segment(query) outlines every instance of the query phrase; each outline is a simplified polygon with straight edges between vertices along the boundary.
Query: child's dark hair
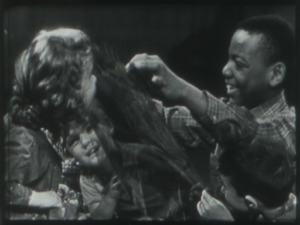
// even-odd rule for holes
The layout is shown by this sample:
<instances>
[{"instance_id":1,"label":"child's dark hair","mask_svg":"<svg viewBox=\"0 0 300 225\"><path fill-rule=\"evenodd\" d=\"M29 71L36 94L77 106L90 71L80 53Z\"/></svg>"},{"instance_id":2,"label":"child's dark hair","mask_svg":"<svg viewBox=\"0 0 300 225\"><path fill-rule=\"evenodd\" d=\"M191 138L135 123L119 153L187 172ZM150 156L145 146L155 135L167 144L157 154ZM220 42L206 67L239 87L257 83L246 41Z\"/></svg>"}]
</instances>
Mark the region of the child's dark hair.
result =
<instances>
[{"instance_id":1,"label":"child's dark hair","mask_svg":"<svg viewBox=\"0 0 300 225\"><path fill-rule=\"evenodd\" d=\"M284 142L273 138L265 137L258 137L253 140L251 144L238 144L226 147L227 148L220 157L219 162L220 164L219 169L220 173L231 178L231 183L239 196L244 197L247 195L251 195L261 201L266 207L273 208L277 207L285 203L288 199L289 194L292 190L292 187L294 183L294 174L292 164L288 156Z\"/></svg>"},{"instance_id":2,"label":"child's dark hair","mask_svg":"<svg viewBox=\"0 0 300 225\"><path fill-rule=\"evenodd\" d=\"M93 48L93 53L95 61L94 73L97 78L97 89L96 98L100 103L112 122L116 132L120 131L124 131L122 134L128 138L127 141L141 143L154 146L164 151L164 157L174 162L173 165L188 182L193 184L199 182L200 179L198 175L191 167L186 155L178 144L165 123L163 116L158 113L156 106L147 90L146 86L139 74L132 73L128 74L125 70L124 64L120 62L116 52L112 47L106 44L103 44L98 47ZM123 135L116 135L119 137ZM120 140L124 142L125 140Z\"/></svg>"}]
</instances>

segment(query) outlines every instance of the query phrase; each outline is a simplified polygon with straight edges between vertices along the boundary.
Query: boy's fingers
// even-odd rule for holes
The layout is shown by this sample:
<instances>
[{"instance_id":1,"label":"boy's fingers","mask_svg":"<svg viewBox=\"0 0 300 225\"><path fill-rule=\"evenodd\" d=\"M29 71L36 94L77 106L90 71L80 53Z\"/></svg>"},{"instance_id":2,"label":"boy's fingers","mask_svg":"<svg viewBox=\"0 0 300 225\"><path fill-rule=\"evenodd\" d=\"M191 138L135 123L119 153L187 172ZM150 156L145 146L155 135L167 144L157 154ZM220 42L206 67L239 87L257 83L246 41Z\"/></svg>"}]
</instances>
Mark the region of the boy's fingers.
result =
<instances>
[{"instance_id":1,"label":"boy's fingers","mask_svg":"<svg viewBox=\"0 0 300 225\"><path fill-rule=\"evenodd\" d=\"M205 188L202 193L202 197L205 202L209 202L210 201L212 197L210 196L206 190Z\"/></svg>"},{"instance_id":2,"label":"boy's fingers","mask_svg":"<svg viewBox=\"0 0 300 225\"><path fill-rule=\"evenodd\" d=\"M197 204L197 209L199 213L201 212L201 208L200 205L201 207L201 202L200 200Z\"/></svg>"},{"instance_id":3,"label":"boy's fingers","mask_svg":"<svg viewBox=\"0 0 300 225\"><path fill-rule=\"evenodd\" d=\"M135 69L142 71L144 70L148 72L153 72L153 73L157 72L160 68L162 63L163 63L160 58L156 55L138 54L139 55L135 55L131 60L125 67L126 71L129 72Z\"/></svg>"},{"instance_id":4,"label":"boy's fingers","mask_svg":"<svg viewBox=\"0 0 300 225\"><path fill-rule=\"evenodd\" d=\"M205 188L202 192L200 200L203 201L205 200L204 197L206 189L205 191Z\"/></svg>"},{"instance_id":5,"label":"boy's fingers","mask_svg":"<svg viewBox=\"0 0 300 225\"><path fill-rule=\"evenodd\" d=\"M158 71L160 67L160 63L158 61L154 60L138 60L131 64L136 68L136 69L141 71L146 70L150 72L154 72L153 73Z\"/></svg>"},{"instance_id":6,"label":"boy's fingers","mask_svg":"<svg viewBox=\"0 0 300 225\"><path fill-rule=\"evenodd\" d=\"M147 58L147 54L145 53L141 54L137 54L129 61L131 62L128 62L125 66L126 71L129 72L134 68L134 62L140 60L145 60Z\"/></svg>"},{"instance_id":7,"label":"boy's fingers","mask_svg":"<svg viewBox=\"0 0 300 225\"><path fill-rule=\"evenodd\" d=\"M202 216L206 211L205 209L202 201L199 201L197 205L197 209L200 215Z\"/></svg>"}]
</instances>

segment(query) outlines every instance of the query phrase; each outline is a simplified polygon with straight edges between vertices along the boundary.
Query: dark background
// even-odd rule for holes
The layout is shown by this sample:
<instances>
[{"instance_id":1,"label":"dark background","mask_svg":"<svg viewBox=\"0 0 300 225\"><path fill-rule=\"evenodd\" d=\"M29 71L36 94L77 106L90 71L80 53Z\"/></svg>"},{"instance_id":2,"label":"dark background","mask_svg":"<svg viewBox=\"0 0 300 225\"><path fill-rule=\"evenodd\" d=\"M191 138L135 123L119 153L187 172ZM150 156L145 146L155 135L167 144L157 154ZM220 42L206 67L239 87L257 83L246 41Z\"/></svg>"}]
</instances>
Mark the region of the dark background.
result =
<instances>
[{"instance_id":1,"label":"dark background","mask_svg":"<svg viewBox=\"0 0 300 225\"><path fill-rule=\"evenodd\" d=\"M133 4L99 4L97 5L65 5L55 6L33 5L21 5L6 9L4 13L5 68L5 86L7 95L6 104L11 90L11 82L14 72L14 62L17 56L25 49L40 30L61 27L70 27L82 29L97 43L106 42L112 45L117 49L122 61L126 63L137 53L158 54L174 72L200 88L208 90L218 96L226 96L226 91L221 72L227 60L227 52L231 37L238 23L245 19L256 15L269 14L274 14L282 16L295 28L295 5L233 5L169 4L161 4L157 5L145 4L141 5ZM294 81L288 91L287 96L290 103L294 104Z\"/></svg>"},{"instance_id":2,"label":"dark background","mask_svg":"<svg viewBox=\"0 0 300 225\"><path fill-rule=\"evenodd\" d=\"M14 62L19 54L27 47L38 32L43 29L50 29L60 27L69 27L83 29L96 43L107 42L116 48L122 61L126 64L136 53L158 54L175 73L202 89L206 89L218 97L226 95L226 90L221 71L227 61L228 49L231 37L235 30L238 23L245 19L256 15L275 14L283 17L289 22L295 31L295 6L285 4L273 5L254 5L184 4L161 4L157 5L145 4L141 5L133 4L100 4L96 5L65 5L55 6L33 5L20 5L16 7L7 8L4 12L4 39L5 43L4 52L5 57L4 102L6 109L10 95L14 70ZM208 152L189 152L190 157L199 170L203 172L204 180L208 179ZM295 104L295 79L293 76L287 84L286 93L289 104Z\"/></svg>"}]
</instances>

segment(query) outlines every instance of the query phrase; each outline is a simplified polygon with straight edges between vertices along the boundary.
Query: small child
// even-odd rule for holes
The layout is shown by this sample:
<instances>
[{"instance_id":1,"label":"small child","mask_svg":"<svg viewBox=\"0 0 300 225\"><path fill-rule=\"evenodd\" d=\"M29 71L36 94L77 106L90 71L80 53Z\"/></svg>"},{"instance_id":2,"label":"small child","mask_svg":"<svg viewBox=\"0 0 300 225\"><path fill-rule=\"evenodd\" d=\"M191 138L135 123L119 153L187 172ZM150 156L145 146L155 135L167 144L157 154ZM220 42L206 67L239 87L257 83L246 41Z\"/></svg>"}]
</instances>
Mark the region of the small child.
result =
<instances>
[{"instance_id":1,"label":"small child","mask_svg":"<svg viewBox=\"0 0 300 225\"><path fill-rule=\"evenodd\" d=\"M263 138L257 137L249 144L237 144L229 146L223 151L219 159L219 171L222 177L223 185L222 189L227 207L223 203L209 195L206 190L203 190L201 199L197 205L198 213L203 217L207 219L222 220L237 220L239 215L249 215L256 216L252 219L262 218L269 220L288 219L295 219L295 207L296 199L295 195L291 193L294 181L294 176L292 164L289 158L283 149L285 148L284 143L270 138ZM248 218L239 218L243 220Z\"/></svg>"},{"instance_id":2,"label":"small child","mask_svg":"<svg viewBox=\"0 0 300 225\"><path fill-rule=\"evenodd\" d=\"M112 130L110 126L98 125L102 136L101 141L88 121L81 123L74 122L70 129L69 136L67 139L67 147L68 151L81 165L90 169L90 174L82 174L80 178L80 183L84 204L89 210L91 219L114 219L112 218L145 220L154 219L164 219L175 214L179 210L181 206L177 191L178 185L178 173L156 156L158 150L153 147L141 144L123 144L115 143L111 136ZM119 162L117 166L111 163L108 153L116 159L113 163ZM123 176L118 178L116 171ZM102 143L104 139L106 143Z\"/></svg>"},{"instance_id":3,"label":"small child","mask_svg":"<svg viewBox=\"0 0 300 225\"><path fill-rule=\"evenodd\" d=\"M114 213L117 201L121 192L118 187L120 182L114 172L101 143L91 126L86 120L83 124L79 124L75 122L71 125L69 137L67 139L67 147L68 151L82 167L90 168L93 173L91 174L82 174L80 177L80 187L82 191L84 206L87 206L92 219L111 219ZM107 132L108 130L103 129L103 132Z\"/></svg>"}]
</instances>

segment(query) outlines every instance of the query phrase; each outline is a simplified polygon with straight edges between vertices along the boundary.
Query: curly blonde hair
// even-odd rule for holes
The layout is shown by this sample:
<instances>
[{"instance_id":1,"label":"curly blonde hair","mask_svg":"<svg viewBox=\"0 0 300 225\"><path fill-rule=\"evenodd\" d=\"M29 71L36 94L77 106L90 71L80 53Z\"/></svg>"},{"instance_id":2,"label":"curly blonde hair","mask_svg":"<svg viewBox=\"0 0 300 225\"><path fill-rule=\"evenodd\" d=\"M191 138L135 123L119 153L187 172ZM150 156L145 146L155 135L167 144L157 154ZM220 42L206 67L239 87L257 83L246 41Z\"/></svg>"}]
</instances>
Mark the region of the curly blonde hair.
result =
<instances>
[{"instance_id":1,"label":"curly blonde hair","mask_svg":"<svg viewBox=\"0 0 300 225\"><path fill-rule=\"evenodd\" d=\"M82 75L86 73L90 73L93 69L93 57L90 40L88 36L80 30L67 28L61 28L47 31L45 30L40 31L26 50L24 50L17 60L15 66L15 77L13 91L13 96L10 101L10 112L14 123L19 124L35 129L43 127L57 131L61 124L71 118L82 103L81 83Z\"/></svg>"}]
</instances>

